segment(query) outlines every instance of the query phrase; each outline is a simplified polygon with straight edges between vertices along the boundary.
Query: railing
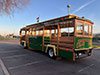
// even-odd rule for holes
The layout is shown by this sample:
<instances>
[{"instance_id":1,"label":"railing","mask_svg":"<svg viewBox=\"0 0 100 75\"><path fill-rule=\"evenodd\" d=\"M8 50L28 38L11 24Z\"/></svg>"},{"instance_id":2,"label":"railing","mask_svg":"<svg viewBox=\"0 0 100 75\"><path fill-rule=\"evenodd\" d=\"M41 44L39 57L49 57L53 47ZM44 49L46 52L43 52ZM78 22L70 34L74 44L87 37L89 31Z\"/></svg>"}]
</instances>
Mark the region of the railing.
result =
<instances>
[{"instance_id":1,"label":"railing","mask_svg":"<svg viewBox=\"0 0 100 75\"><path fill-rule=\"evenodd\" d=\"M64 49L65 50L67 48L73 48L74 46L74 37L60 37L58 41L58 43L57 42L57 38L53 37L52 39L51 37L51 44L57 46L58 45L58 49Z\"/></svg>"}]
</instances>

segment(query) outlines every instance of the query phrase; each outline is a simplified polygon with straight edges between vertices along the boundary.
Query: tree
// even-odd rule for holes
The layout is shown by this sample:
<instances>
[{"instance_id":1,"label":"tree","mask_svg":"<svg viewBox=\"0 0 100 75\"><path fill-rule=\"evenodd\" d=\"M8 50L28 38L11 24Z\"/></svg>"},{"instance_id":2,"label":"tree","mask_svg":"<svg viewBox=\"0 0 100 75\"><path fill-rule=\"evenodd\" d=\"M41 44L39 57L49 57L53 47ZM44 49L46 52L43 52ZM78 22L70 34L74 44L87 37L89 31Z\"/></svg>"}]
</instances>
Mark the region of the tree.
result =
<instances>
[{"instance_id":1,"label":"tree","mask_svg":"<svg viewBox=\"0 0 100 75\"><path fill-rule=\"evenodd\" d=\"M29 2L29 0L0 0L0 14L5 14L9 15L14 11L15 11L16 8L18 8L18 9L23 7L27 5Z\"/></svg>"}]
</instances>

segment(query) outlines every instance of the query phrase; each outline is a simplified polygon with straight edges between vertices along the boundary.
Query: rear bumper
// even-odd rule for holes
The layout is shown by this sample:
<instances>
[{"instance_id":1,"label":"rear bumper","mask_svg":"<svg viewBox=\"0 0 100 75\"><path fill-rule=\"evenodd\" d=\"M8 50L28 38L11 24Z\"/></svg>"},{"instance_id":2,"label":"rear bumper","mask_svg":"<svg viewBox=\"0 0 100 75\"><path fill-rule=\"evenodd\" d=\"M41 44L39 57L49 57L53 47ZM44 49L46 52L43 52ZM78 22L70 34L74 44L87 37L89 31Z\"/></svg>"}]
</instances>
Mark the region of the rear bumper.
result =
<instances>
[{"instance_id":1,"label":"rear bumper","mask_svg":"<svg viewBox=\"0 0 100 75\"><path fill-rule=\"evenodd\" d=\"M90 47L92 48L85 48L79 49L75 49L75 58L80 58L83 57L81 58L89 56L92 54L92 49L94 48Z\"/></svg>"},{"instance_id":2,"label":"rear bumper","mask_svg":"<svg viewBox=\"0 0 100 75\"><path fill-rule=\"evenodd\" d=\"M75 49L75 51L81 51L88 50L92 50L94 48L92 47L88 48L87 48Z\"/></svg>"}]
</instances>

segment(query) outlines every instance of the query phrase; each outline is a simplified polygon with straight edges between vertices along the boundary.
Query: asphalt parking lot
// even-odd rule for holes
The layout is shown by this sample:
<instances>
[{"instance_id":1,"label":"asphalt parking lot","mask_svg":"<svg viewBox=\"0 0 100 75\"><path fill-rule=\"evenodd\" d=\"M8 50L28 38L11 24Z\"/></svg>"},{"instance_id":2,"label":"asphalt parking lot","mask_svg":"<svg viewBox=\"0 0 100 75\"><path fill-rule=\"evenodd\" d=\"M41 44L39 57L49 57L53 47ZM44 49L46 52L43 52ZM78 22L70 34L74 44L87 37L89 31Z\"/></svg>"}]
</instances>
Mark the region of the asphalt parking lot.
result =
<instances>
[{"instance_id":1,"label":"asphalt parking lot","mask_svg":"<svg viewBox=\"0 0 100 75\"><path fill-rule=\"evenodd\" d=\"M72 62L64 59L56 60L50 59L46 54L38 52L31 51L26 49L23 49L18 43L18 41L3 41L1 42L0 43L0 75L100 75L100 50L98 49L94 49L93 52L92 56L85 58L79 60L75 63Z\"/></svg>"}]
</instances>

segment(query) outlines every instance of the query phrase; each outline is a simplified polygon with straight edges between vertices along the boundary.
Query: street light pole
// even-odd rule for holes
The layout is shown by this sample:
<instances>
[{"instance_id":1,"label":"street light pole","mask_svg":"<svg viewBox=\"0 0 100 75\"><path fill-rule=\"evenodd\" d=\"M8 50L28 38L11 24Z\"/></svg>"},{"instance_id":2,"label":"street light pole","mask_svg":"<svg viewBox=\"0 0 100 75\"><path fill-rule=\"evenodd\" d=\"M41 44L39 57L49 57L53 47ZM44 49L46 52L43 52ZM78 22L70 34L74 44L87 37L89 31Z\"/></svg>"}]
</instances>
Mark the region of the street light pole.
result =
<instances>
[{"instance_id":1,"label":"street light pole","mask_svg":"<svg viewBox=\"0 0 100 75\"><path fill-rule=\"evenodd\" d=\"M70 7L72 6L68 5L67 4L68 12L68 16L70 13Z\"/></svg>"}]
</instances>

